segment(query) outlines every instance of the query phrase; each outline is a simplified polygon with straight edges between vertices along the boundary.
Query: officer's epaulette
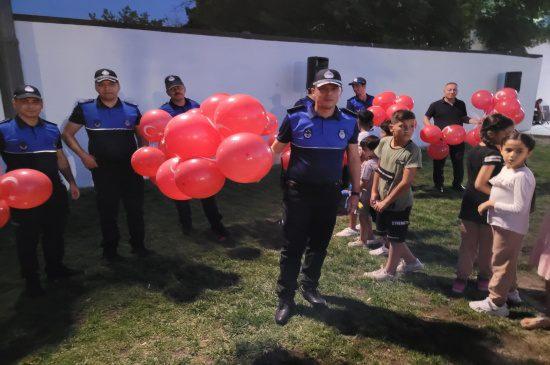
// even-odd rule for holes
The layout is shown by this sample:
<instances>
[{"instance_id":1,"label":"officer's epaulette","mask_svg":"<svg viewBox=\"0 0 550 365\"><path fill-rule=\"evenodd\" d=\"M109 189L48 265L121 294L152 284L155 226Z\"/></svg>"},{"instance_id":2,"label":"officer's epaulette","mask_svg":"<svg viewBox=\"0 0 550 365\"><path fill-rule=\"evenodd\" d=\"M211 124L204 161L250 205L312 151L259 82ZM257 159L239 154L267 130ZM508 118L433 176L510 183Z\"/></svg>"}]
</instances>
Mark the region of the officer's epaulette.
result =
<instances>
[{"instance_id":1,"label":"officer's epaulette","mask_svg":"<svg viewBox=\"0 0 550 365\"><path fill-rule=\"evenodd\" d=\"M287 113L290 114L301 111L307 110L307 107L305 105L301 104L302 105L298 105L291 108L287 109Z\"/></svg>"},{"instance_id":2,"label":"officer's epaulette","mask_svg":"<svg viewBox=\"0 0 550 365\"><path fill-rule=\"evenodd\" d=\"M79 99L77 103L79 104L83 104L92 102L96 100L97 99L90 98L88 99Z\"/></svg>"},{"instance_id":3,"label":"officer's epaulette","mask_svg":"<svg viewBox=\"0 0 550 365\"><path fill-rule=\"evenodd\" d=\"M356 118L357 117L357 113L346 108L341 108L340 110L343 112L348 114Z\"/></svg>"},{"instance_id":4,"label":"officer's epaulette","mask_svg":"<svg viewBox=\"0 0 550 365\"><path fill-rule=\"evenodd\" d=\"M1 121L0 120L0 124L6 123L12 120L12 119L9 118Z\"/></svg>"}]
</instances>

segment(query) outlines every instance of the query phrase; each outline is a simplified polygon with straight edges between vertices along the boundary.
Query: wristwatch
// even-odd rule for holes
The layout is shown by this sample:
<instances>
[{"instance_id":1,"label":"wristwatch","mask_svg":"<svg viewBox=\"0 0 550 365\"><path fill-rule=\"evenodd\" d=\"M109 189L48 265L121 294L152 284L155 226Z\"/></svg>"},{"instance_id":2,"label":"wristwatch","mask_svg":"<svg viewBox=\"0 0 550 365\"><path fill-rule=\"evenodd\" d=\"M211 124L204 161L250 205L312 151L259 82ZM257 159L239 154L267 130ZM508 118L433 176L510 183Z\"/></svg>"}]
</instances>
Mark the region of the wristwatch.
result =
<instances>
[{"instance_id":1,"label":"wristwatch","mask_svg":"<svg viewBox=\"0 0 550 365\"><path fill-rule=\"evenodd\" d=\"M351 194L353 196L359 196L360 194L361 193L357 192L352 191Z\"/></svg>"}]
</instances>

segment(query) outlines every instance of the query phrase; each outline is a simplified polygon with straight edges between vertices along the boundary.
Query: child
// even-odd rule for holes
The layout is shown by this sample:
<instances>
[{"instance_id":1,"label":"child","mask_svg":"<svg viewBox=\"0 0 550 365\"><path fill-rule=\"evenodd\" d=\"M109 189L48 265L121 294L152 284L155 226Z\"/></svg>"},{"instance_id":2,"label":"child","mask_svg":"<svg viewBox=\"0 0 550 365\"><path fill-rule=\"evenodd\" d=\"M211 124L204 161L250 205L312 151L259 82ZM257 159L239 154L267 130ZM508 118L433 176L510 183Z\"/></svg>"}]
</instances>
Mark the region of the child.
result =
<instances>
[{"instance_id":1,"label":"child","mask_svg":"<svg viewBox=\"0 0 550 365\"><path fill-rule=\"evenodd\" d=\"M471 150L467 158L468 183L462 201L459 217L461 221L460 225L461 239L456 276L452 288L453 292L459 294L463 293L477 257L478 270L477 289L486 292L491 274L492 236L491 228L487 223L486 214L480 215L477 210L478 206L489 199L490 189L489 180L498 174L502 168L503 162L499 149L503 139L509 135L514 129L514 121L500 114L494 114L486 117L483 121L480 133L482 142Z\"/></svg>"},{"instance_id":2,"label":"child","mask_svg":"<svg viewBox=\"0 0 550 365\"><path fill-rule=\"evenodd\" d=\"M545 303L545 315L532 318L525 318L521 320L521 326L525 329L550 329L550 211L547 211L540 228L538 239L531 256L531 264L538 267L538 273L545 281L546 294Z\"/></svg>"},{"instance_id":3,"label":"child","mask_svg":"<svg viewBox=\"0 0 550 365\"><path fill-rule=\"evenodd\" d=\"M510 136L504 139L501 152L505 164L500 173L489 181L492 186L489 200L481 204L477 209L481 215L488 209L487 220L493 231L492 277L489 284L489 295L485 300L469 302L469 306L475 311L497 316L508 316L509 311L506 303L510 292L515 292L517 264L523 238L528 231L529 221L529 214L535 186L535 178L530 169L526 167L525 163L535 146L535 141L529 135L514 131Z\"/></svg>"},{"instance_id":4,"label":"child","mask_svg":"<svg viewBox=\"0 0 550 365\"><path fill-rule=\"evenodd\" d=\"M379 143L379 138L373 135L364 138L360 142L362 166L361 164L361 189L360 202L362 206L358 210L360 226L360 237L358 240L348 243L348 247L369 247L377 244L378 240L374 239L372 227L372 221L376 219L376 213L370 205L370 198L372 187L373 175L378 167L378 159L374 152Z\"/></svg>"},{"instance_id":5,"label":"child","mask_svg":"<svg viewBox=\"0 0 550 365\"><path fill-rule=\"evenodd\" d=\"M411 186L417 170L422 164L420 148L411 140L415 127L416 120L413 112L405 110L398 110L392 116L390 126L392 136L381 139L379 145L375 151L375 155L379 157L379 166L374 175L371 197L371 205L377 212L376 230L378 235L385 237L390 243L389 256L385 266L378 270L365 273L364 276L378 280L385 280L394 278L397 271L406 273L421 270L424 266L411 252L405 242L413 200Z\"/></svg>"},{"instance_id":6,"label":"child","mask_svg":"<svg viewBox=\"0 0 550 365\"><path fill-rule=\"evenodd\" d=\"M361 141L368 136L372 134L377 134L373 127L373 120L374 116L372 112L368 110L361 110L357 115L357 122L359 129L358 141ZM336 237L349 237L354 236L359 234L357 222L357 215L353 212L349 214L349 226L345 228L341 231L335 234ZM359 152L361 155L361 150L359 147Z\"/></svg>"},{"instance_id":7,"label":"child","mask_svg":"<svg viewBox=\"0 0 550 365\"><path fill-rule=\"evenodd\" d=\"M391 136L390 125L390 120L386 120L380 124L380 138Z\"/></svg>"}]
</instances>

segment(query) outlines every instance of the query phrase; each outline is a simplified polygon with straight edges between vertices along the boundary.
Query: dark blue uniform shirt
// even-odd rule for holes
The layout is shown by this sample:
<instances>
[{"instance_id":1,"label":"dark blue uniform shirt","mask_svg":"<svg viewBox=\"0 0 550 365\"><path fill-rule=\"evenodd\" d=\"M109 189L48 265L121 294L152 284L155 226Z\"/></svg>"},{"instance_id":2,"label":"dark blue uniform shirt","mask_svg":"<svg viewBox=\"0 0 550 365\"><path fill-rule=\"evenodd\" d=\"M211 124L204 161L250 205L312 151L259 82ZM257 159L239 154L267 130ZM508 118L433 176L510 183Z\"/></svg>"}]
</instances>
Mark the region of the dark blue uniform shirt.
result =
<instances>
[{"instance_id":1,"label":"dark blue uniform shirt","mask_svg":"<svg viewBox=\"0 0 550 365\"><path fill-rule=\"evenodd\" d=\"M331 184L341 180L342 172L343 155L349 144L357 144L358 130L355 113L345 109L335 109L335 113L330 118L324 118L316 115L314 109L300 105L289 110L281 125L277 138L281 143L292 143L290 161L286 176L289 179L304 183L321 184Z\"/></svg>"},{"instance_id":2,"label":"dark blue uniform shirt","mask_svg":"<svg viewBox=\"0 0 550 365\"><path fill-rule=\"evenodd\" d=\"M360 100L357 96L355 96L347 100L346 108L356 113L357 113L362 110L364 110L372 106L372 105L374 98L372 95L367 94L366 96L366 100L364 101Z\"/></svg>"},{"instance_id":3,"label":"dark blue uniform shirt","mask_svg":"<svg viewBox=\"0 0 550 365\"><path fill-rule=\"evenodd\" d=\"M71 122L85 126L89 139L88 152L94 156L99 163L129 163L132 155L137 149L137 143L135 135L135 128L139 123L141 115L137 105L119 100L112 108L108 107L98 98L89 100L77 104L69 118Z\"/></svg>"},{"instance_id":4,"label":"dark blue uniform shirt","mask_svg":"<svg viewBox=\"0 0 550 365\"><path fill-rule=\"evenodd\" d=\"M305 97L298 100L294 105L295 107L301 105L305 105L308 109L313 106L314 102L315 101L308 96L305 96Z\"/></svg>"},{"instance_id":5,"label":"dark blue uniform shirt","mask_svg":"<svg viewBox=\"0 0 550 365\"><path fill-rule=\"evenodd\" d=\"M7 167L7 171L24 168L37 170L47 175L55 186L61 185L61 181L59 175L57 156L57 151L62 149L61 136L60 132L56 124L40 119L37 125L33 127L25 123L22 119L17 116L13 119L6 120L0 123L0 153Z\"/></svg>"},{"instance_id":6,"label":"dark blue uniform shirt","mask_svg":"<svg viewBox=\"0 0 550 365\"><path fill-rule=\"evenodd\" d=\"M188 98L185 98L186 102L184 106L179 106L175 104L170 100L170 101L160 106L160 110L161 109L167 112L173 117L186 112L192 109L199 108L200 104L193 100Z\"/></svg>"}]
</instances>

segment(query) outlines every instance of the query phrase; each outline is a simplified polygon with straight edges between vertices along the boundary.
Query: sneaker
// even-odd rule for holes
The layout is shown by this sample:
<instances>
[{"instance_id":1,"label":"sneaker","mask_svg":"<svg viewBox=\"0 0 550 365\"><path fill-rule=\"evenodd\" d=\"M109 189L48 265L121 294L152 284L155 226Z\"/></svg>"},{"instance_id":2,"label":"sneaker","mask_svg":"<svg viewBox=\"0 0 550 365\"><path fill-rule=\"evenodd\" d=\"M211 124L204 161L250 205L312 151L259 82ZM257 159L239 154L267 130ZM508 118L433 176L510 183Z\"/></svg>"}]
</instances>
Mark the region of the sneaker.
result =
<instances>
[{"instance_id":1,"label":"sneaker","mask_svg":"<svg viewBox=\"0 0 550 365\"><path fill-rule=\"evenodd\" d=\"M479 301L475 301L469 302L469 307L475 311L480 313L484 313L489 315L501 317L507 317L509 314L509 310L507 304L502 305L500 307L493 303L491 299L488 296L486 299Z\"/></svg>"},{"instance_id":2,"label":"sneaker","mask_svg":"<svg viewBox=\"0 0 550 365\"><path fill-rule=\"evenodd\" d=\"M389 250L383 244L382 246L376 249L372 250L369 251L369 254L373 256L388 256Z\"/></svg>"},{"instance_id":3,"label":"sneaker","mask_svg":"<svg viewBox=\"0 0 550 365\"><path fill-rule=\"evenodd\" d=\"M465 187L463 185L459 184L460 185L453 185L453 190L457 191L455 192L460 192L460 193L465 191Z\"/></svg>"},{"instance_id":4,"label":"sneaker","mask_svg":"<svg viewBox=\"0 0 550 365\"><path fill-rule=\"evenodd\" d=\"M386 268L382 268L377 270L369 272L365 272L362 277L373 279L377 281L382 281L391 280L395 279L395 275L393 275L389 273L384 269Z\"/></svg>"},{"instance_id":5,"label":"sneaker","mask_svg":"<svg viewBox=\"0 0 550 365\"><path fill-rule=\"evenodd\" d=\"M461 294L464 292L467 285L467 281L465 280L460 279L456 278L457 279L454 279L452 287L452 292L457 294Z\"/></svg>"},{"instance_id":6,"label":"sneaker","mask_svg":"<svg viewBox=\"0 0 550 365\"><path fill-rule=\"evenodd\" d=\"M348 247L365 247L366 249L366 244L359 238L354 241L352 241L348 243Z\"/></svg>"},{"instance_id":7,"label":"sneaker","mask_svg":"<svg viewBox=\"0 0 550 365\"><path fill-rule=\"evenodd\" d=\"M225 241L230 235L228 231L224 225L220 222L220 223L211 227L212 232L216 235L218 240L221 241Z\"/></svg>"},{"instance_id":8,"label":"sneaker","mask_svg":"<svg viewBox=\"0 0 550 365\"><path fill-rule=\"evenodd\" d=\"M414 263L408 264L403 260L400 262L396 270L397 272L404 273L411 273L423 270L425 266L424 266L423 262L422 264L418 258Z\"/></svg>"},{"instance_id":9,"label":"sneaker","mask_svg":"<svg viewBox=\"0 0 550 365\"><path fill-rule=\"evenodd\" d=\"M366 241L365 245L370 248L373 248L380 245L382 245L386 242L383 239L379 238L374 238L376 239L368 240Z\"/></svg>"},{"instance_id":10,"label":"sneaker","mask_svg":"<svg viewBox=\"0 0 550 365\"><path fill-rule=\"evenodd\" d=\"M434 188L437 192L444 193L444 189L443 186L434 186Z\"/></svg>"},{"instance_id":11,"label":"sneaker","mask_svg":"<svg viewBox=\"0 0 550 365\"><path fill-rule=\"evenodd\" d=\"M355 230L349 227L346 227L346 228L339 232L334 235L337 237L349 237L354 236L359 234L359 230Z\"/></svg>"},{"instance_id":12,"label":"sneaker","mask_svg":"<svg viewBox=\"0 0 550 365\"><path fill-rule=\"evenodd\" d=\"M355 226L355 230L359 231L361 227L360 224L358 224Z\"/></svg>"},{"instance_id":13,"label":"sneaker","mask_svg":"<svg viewBox=\"0 0 550 365\"><path fill-rule=\"evenodd\" d=\"M515 305L520 305L523 301L520 296L519 293L519 292L516 288L516 290L509 292L507 296L507 303L514 306Z\"/></svg>"},{"instance_id":14,"label":"sneaker","mask_svg":"<svg viewBox=\"0 0 550 365\"><path fill-rule=\"evenodd\" d=\"M483 279L478 279L477 282L477 287L478 291L487 292L488 292L489 280Z\"/></svg>"},{"instance_id":15,"label":"sneaker","mask_svg":"<svg viewBox=\"0 0 550 365\"><path fill-rule=\"evenodd\" d=\"M540 317L529 318L525 318L520 321L521 327L525 329L531 330L536 329L550 329L550 318L545 316L538 316Z\"/></svg>"}]
</instances>

